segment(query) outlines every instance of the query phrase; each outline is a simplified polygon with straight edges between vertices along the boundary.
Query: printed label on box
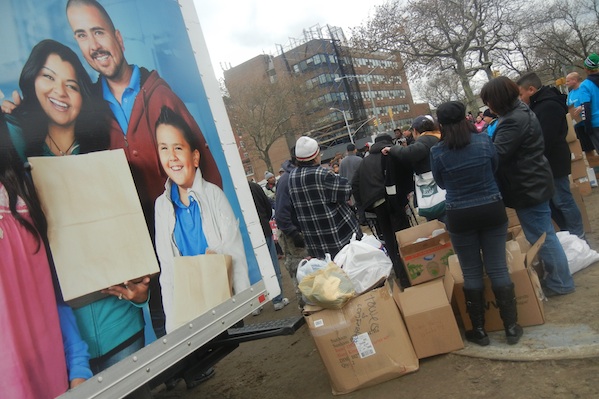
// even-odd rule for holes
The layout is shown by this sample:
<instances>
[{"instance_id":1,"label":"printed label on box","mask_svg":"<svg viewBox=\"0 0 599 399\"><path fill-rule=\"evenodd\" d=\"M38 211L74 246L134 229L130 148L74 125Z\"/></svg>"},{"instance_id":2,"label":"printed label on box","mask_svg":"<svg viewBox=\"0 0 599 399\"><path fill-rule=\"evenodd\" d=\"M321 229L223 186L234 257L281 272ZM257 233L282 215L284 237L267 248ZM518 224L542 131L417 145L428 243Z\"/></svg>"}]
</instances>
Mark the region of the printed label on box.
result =
<instances>
[{"instance_id":1,"label":"printed label on box","mask_svg":"<svg viewBox=\"0 0 599 399\"><path fill-rule=\"evenodd\" d=\"M404 256L405 260L411 260L423 257L434 256L435 255L430 255L434 252L449 248L452 246L451 242L446 242L448 243L441 244L434 246L432 246L421 251L417 252ZM425 260L432 260L432 257L428 259ZM447 262L445 259L445 264L447 264Z\"/></svg>"},{"instance_id":2,"label":"printed label on box","mask_svg":"<svg viewBox=\"0 0 599 399\"><path fill-rule=\"evenodd\" d=\"M365 358L372 355L376 354L374 347L368 333L367 332L354 336L352 339L358 351L360 358Z\"/></svg>"},{"instance_id":3,"label":"printed label on box","mask_svg":"<svg viewBox=\"0 0 599 399\"><path fill-rule=\"evenodd\" d=\"M319 319L314 321L314 327L316 328L324 326L324 321L321 319Z\"/></svg>"}]
</instances>

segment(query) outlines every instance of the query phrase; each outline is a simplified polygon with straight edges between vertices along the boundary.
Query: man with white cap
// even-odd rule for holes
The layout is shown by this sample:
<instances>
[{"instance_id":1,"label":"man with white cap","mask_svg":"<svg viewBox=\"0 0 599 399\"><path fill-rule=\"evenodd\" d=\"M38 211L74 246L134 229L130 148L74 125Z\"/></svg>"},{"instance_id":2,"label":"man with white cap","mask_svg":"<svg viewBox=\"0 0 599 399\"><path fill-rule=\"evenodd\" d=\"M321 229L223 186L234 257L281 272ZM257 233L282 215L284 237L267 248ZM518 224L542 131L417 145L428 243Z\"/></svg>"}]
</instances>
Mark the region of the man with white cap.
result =
<instances>
[{"instance_id":1,"label":"man with white cap","mask_svg":"<svg viewBox=\"0 0 599 399\"><path fill-rule=\"evenodd\" d=\"M302 136L296 141L295 151L298 167L289 174L289 192L305 240L308 256L323 258L327 252L333 257L349 242L353 232L361 238L361 232L356 216L348 204L351 193L351 186L347 180L320 166L320 149L316 140L306 136Z\"/></svg>"}]
</instances>

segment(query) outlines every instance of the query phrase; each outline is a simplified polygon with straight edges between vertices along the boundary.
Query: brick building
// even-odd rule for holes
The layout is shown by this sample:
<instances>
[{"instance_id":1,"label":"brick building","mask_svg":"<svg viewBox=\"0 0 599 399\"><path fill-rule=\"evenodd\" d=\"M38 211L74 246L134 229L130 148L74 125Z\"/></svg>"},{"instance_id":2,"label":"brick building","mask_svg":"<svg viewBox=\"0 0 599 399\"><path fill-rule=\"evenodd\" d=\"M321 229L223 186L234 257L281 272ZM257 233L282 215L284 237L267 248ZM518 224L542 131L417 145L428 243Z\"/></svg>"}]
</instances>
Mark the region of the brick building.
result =
<instances>
[{"instance_id":1,"label":"brick building","mask_svg":"<svg viewBox=\"0 0 599 399\"><path fill-rule=\"evenodd\" d=\"M332 158L336 152L343 152L350 140L356 142L358 147L380 132L391 132L395 128L409 123L418 115L430 113L429 104L414 104L412 98L406 75L399 56L384 52L367 53L348 46L342 30L331 26L322 27L318 26L304 31L302 39L291 39L287 46L277 45L278 55L260 55L224 72L225 84L232 99L249 82L261 81L273 84L284 79L293 79L293 84L303 89L296 102L296 111L268 152L275 175L283 161L290 157L289 149L294 145L296 138L302 135L308 135L316 139L323 148L323 161ZM248 177L261 182L267 165L256 156L247 133L238 130L232 118L232 123L240 144L240 152Z\"/></svg>"}]
</instances>

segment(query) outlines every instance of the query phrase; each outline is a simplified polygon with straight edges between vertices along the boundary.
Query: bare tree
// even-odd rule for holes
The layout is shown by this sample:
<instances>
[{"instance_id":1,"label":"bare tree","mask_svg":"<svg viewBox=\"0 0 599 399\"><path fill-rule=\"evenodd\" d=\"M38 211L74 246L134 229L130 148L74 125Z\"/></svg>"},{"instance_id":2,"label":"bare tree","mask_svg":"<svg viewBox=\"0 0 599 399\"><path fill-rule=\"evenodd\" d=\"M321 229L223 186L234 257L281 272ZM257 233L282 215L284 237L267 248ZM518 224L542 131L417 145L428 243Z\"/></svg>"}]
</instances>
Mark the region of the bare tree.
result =
<instances>
[{"instance_id":1,"label":"bare tree","mask_svg":"<svg viewBox=\"0 0 599 399\"><path fill-rule=\"evenodd\" d=\"M258 156L266 165L268 170L274 170L272 164L269 152L274 143L291 131L294 117L300 113L303 95L297 82L292 78L279 79L273 82L267 79L258 79L228 88L229 96L226 100L227 111L237 134L251 139L246 148L250 152Z\"/></svg>"},{"instance_id":2,"label":"bare tree","mask_svg":"<svg viewBox=\"0 0 599 399\"><path fill-rule=\"evenodd\" d=\"M499 46L493 53L493 57L505 74L514 77L528 71L535 71L545 80L556 79L581 66L584 59L589 53L596 51L599 44L599 37L596 33L599 29L599 5L597 0L533 0L523 4L521 8L511 16L509 22L503 27L510 30L512 39Z\"/></svg>"},{"instance_id":3,"label":"bare tree","mask_svg":"<svg viewBox=\"0 0 599 399\"><path fill-rule=\"evenodd\" d=\"M527 41L529 54L537 59L536 66L546 75L555 78L562 76L575 66L581 67L584 59L589 53L596 51L599 44L599 10L597 0L555 0L551 2L536 0L527 7L536 12L530 14L529 22L523 26Z\"/></svg>"},{"instance_id":4,"label":"bare tree","mask_svg":"<svg viewBox=\"0 0 599 399\"><path fill-rule=\"evenodd\" d=\"M478 108L471 81L476 74L483 71L489 80L493 75L492 68L493 62L491 56L494 49L509 40L503 28L513 12L518 0L411 0L405 1L395 0L376 8L375 15L362 26L353 30L353 38L356 44L372 49L380 49L400 52L411 73L417 76L428 76L448 71L448 75L458 80L463 90L468 108L474 110Z\"/></svg>"},{"instance_id":5,"label":"bare tree","mask_svg":"<svg viewBox=\"0 0 599 399\"><path fill-rule=\"evenodd\" d=\"M442 103L449 101L458 101L465 102L466 100L460 83L450 71L445 71L421 80L418 89L419 94L424 97L425 101L432 105L435 109Z\"/></svg>"}]
</instances>

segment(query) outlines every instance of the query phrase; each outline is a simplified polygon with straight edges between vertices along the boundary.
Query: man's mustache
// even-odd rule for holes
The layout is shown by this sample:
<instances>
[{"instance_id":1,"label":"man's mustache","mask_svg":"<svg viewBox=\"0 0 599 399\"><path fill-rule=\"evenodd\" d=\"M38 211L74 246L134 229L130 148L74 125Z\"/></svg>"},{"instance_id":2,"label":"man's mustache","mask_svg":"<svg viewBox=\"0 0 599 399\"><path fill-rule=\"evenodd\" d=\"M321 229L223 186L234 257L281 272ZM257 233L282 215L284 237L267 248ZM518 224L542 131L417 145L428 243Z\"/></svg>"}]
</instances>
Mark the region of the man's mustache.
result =
<instances>
[{"instance_id":1,"label":"man's mustache","mask_svg":"<svg viewBox=\"0 0 599 399\"><path fill-rule=\"evenodd\" d=\"M102 56L111 56L111 53L107 51L102 50L99 50L92 52L91 56L92 58L96 58Z\"/></svg>"}]
</instances>

